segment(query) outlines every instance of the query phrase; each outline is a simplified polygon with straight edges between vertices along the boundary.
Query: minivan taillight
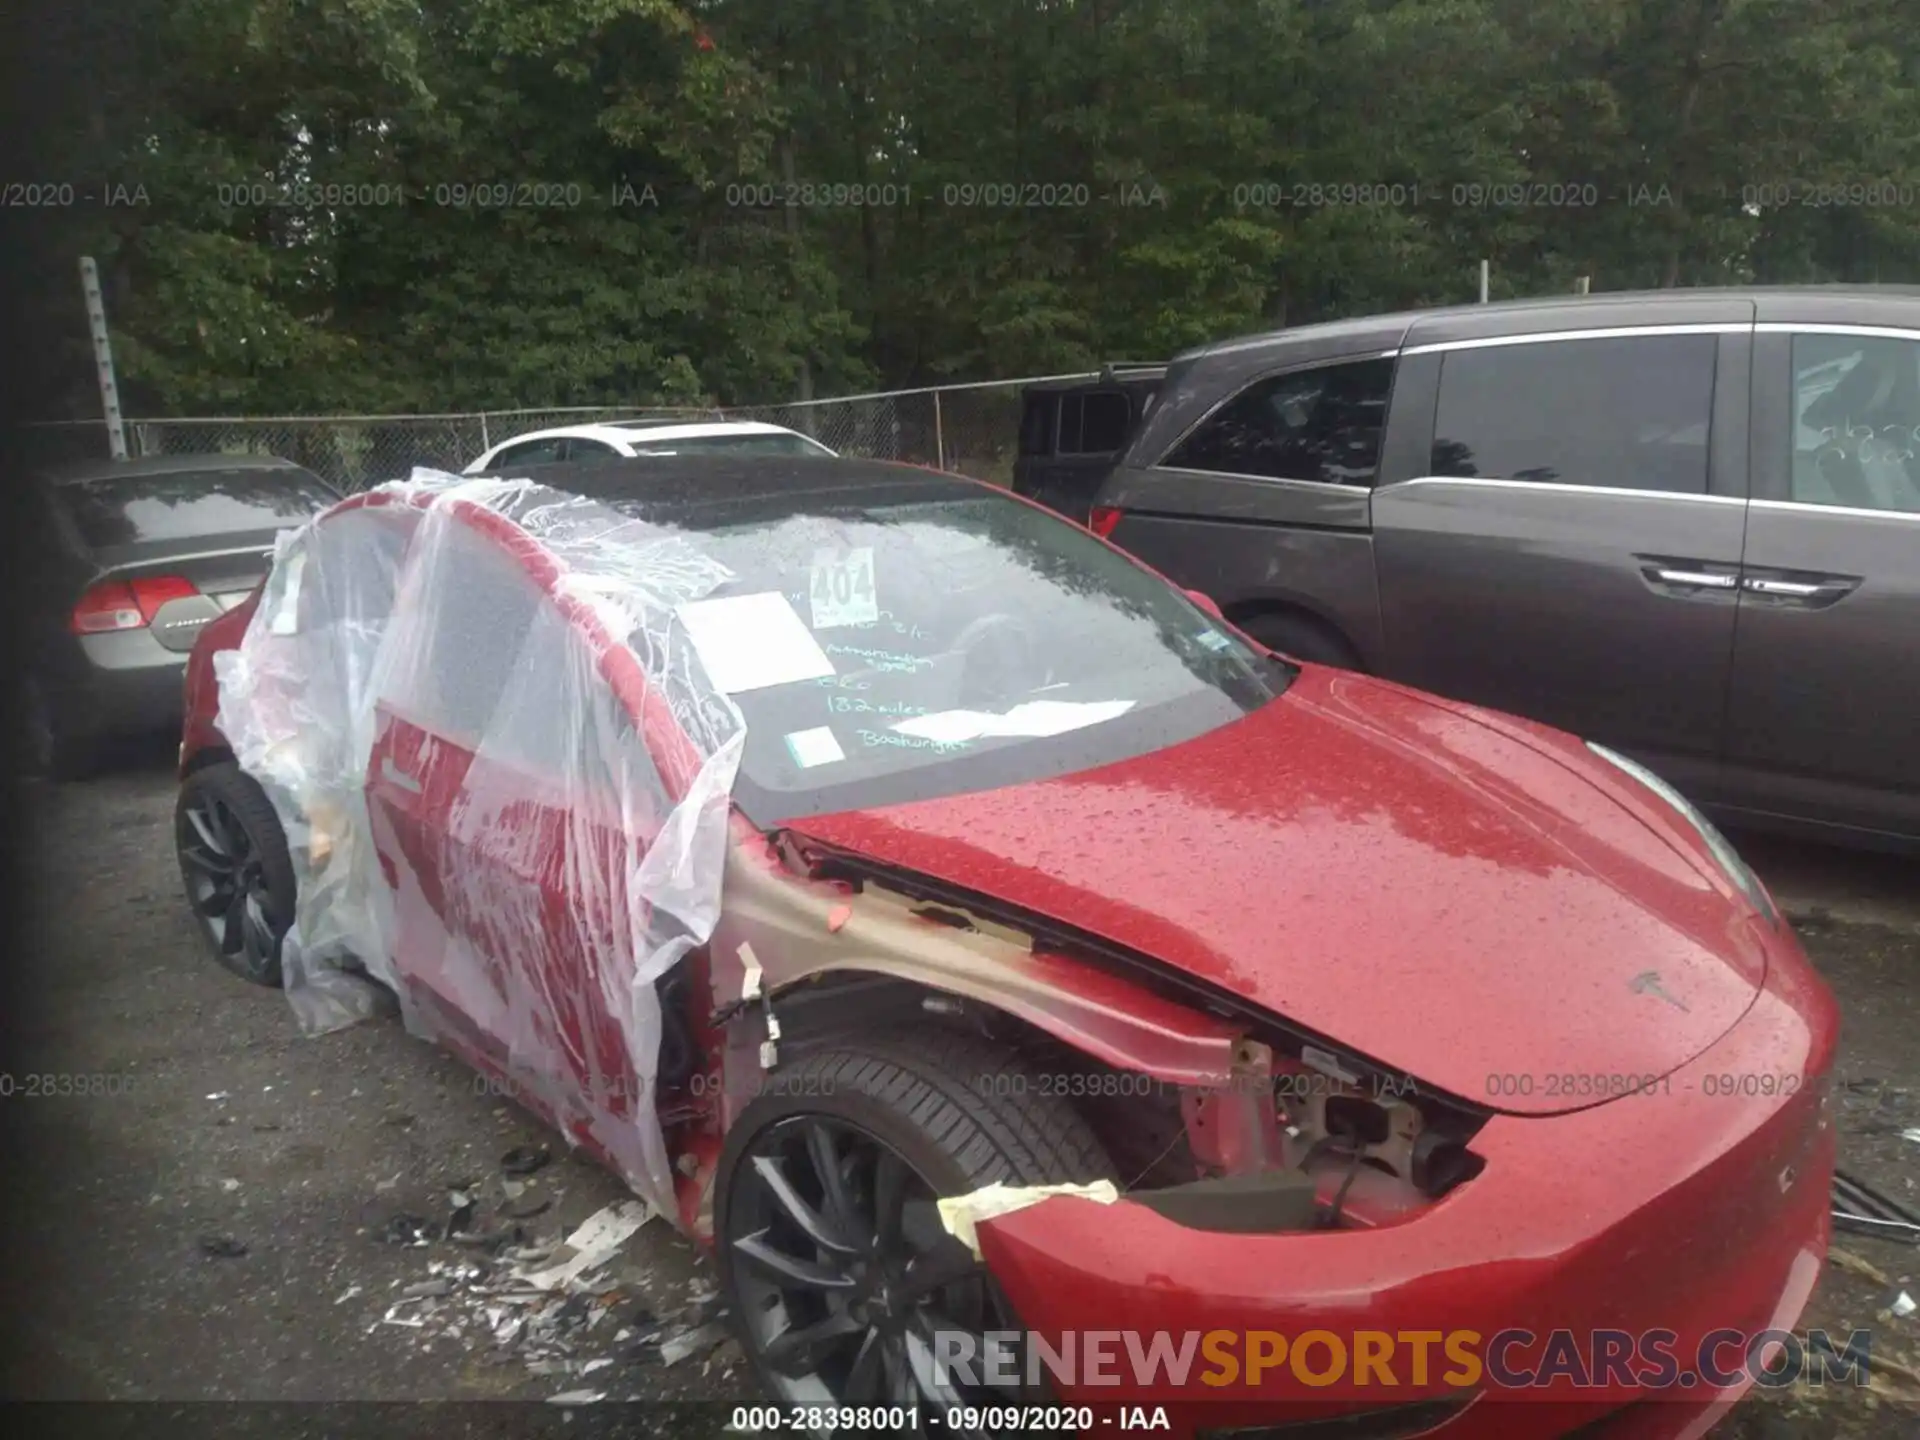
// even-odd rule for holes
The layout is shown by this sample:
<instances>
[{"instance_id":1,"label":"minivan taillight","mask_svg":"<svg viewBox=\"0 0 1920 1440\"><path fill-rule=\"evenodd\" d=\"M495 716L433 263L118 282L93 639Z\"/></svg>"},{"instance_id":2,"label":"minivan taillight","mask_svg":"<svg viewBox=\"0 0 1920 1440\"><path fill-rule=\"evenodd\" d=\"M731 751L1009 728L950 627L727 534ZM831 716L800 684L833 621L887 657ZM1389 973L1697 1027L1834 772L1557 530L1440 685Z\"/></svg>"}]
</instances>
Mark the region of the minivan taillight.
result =
<instances>
[{"instance_id":1,"label":"minivan taillight","mask_svg":"<svg viewBox=\"0 0 1920 1440\"><path fill-rule=\"evenodd\" d=\"M1095 506L1090 509L1088 525L1094 534L1104 539L1108 539L1124 515L1124 511L1116 507Z\"/></svg>"},{"instance_id":2,"label":"minivan taillight","mask_svg":"<svg viewBox=\"0 0 1920 1440\"><path fill-rule=\"evenodd\" d=\"M90 634L137 629L147 627L161 606L172 600L200 594L192 581L176 576L139 577L129 582L107 581L88 587L71 611L70 628L74 634Z\"/></svg>"}]
</instances>

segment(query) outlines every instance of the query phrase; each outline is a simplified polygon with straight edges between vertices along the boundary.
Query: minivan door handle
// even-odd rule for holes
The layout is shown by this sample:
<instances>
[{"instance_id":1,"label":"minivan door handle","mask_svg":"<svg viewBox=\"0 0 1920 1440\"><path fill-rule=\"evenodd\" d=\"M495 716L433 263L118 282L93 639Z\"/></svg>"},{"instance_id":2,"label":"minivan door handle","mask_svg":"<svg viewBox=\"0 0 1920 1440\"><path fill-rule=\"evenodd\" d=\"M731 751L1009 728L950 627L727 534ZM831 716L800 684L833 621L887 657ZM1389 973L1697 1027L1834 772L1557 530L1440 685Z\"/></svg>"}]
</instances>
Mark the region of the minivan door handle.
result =
<instances>
[{"instance_id":1,"label":"minivan door handle","mask_svg":"<svg viewBox=\"0 0 1920 1440\"><path fill-rule=\"evenodd\" d=\"M1737 576L1705 572L1656 567L1653 572L1654 578L1666 584L1732 590L1739 584Z\"/></svg>"},{"instance_id":2,"label":"minivan door handle","mask_svg":"<svg viewBox=\"0 0 1920 1440\"><path fill-rule=\"evenodd\" d=\"M1698 596L1703 592L1734 593L1740 588L1740 576L1736 566L1716 568L1713 562L1688 558L1640 555L1633 557L1639 562L1643 578L1653 590L1679 598Z\"/></svg>"},{"instance_id":3,"label":"minivan door handle","mask_svg":"<svg viewBox=\"0 0 1920 1440\"><path fill-rule=\"evenodd\" d=\"M1743 576L1742 587L1747 593L1764 597L1776 602L1813 609L1826 608L1852 593L1862 583L1860 577L1829 575L1810 576L1788 572L1756 571Z\"/></svg>"}]
</instances>

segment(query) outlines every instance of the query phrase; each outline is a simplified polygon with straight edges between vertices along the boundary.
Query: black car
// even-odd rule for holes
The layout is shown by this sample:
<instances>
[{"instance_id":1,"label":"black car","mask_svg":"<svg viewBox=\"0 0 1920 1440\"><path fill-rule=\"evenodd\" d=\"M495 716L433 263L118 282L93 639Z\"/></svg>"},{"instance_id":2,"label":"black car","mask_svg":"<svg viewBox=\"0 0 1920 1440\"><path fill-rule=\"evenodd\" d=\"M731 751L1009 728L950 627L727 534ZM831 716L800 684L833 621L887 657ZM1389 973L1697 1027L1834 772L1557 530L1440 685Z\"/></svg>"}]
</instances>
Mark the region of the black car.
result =
<instances>
[{"instance_id":1,"label":"black car","mask_svg":"<svg viewBox=\"0 0 1920 1440\"><path fill-rule=\"evenodd\" d=\"M1237 340L1181 355L1170 366L1152 412L1097 498L1092 525L1183 585L1205 590L1248 632L1284 653L1355 668L1576 731L1638 757L1728 820L1903 848L1920 839L1920 288L1803 288L1655 292L1477 306L1358 319Z\"/></svg>"},{"instance_id":2,"label":"black car","mask_svg":"<svg viewBox=\"0 0 1920 1440\"><path fill-rule=\"evenodd\" d=\"M1021 425L1012 489L1084 524L1094 495L1119 458L1150 405L1166 366L1114 362L1096 378L1038 382L1023 388Z\"/></svg>"},{"instance_id":3,"label":"black car","mask_svg":"<svg viewBox=\"0 0 1920 1440\"><path fill-rule=\"evenodd\" d=\"M296 464L268 456L168 455L132 460L90 462L34 476L33 520L42 532L34 548L26 692L31 758L40 769L71 777L93 768L105 741L179 728L184 666L200 627L247 596L267 571L278 531L297 526L341 496L318 477Z\"/></svg>"}]
</instances>

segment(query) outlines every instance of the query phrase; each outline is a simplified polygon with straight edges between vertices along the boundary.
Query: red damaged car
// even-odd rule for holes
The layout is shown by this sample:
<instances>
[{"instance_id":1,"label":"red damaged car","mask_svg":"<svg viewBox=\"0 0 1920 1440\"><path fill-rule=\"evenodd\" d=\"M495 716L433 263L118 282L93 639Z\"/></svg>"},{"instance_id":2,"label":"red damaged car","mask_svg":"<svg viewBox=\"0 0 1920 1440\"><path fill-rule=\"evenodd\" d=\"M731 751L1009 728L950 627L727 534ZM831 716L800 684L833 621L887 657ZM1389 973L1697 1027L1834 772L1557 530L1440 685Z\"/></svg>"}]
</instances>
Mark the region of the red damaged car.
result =
<instances>
[{"instance_id":1,"label":"red damaged car","mask_svg":"<svg viewBox=\"0 0 1920 1440\"><path fill-rule=\"evenodd\" d=\"M740 1339L769 1394L793 1405L885 1407L893 1428L982 1434L1022 1428L1004 1405L1044 1397L1071 1429L1082 1405L1168 1404L1204 1433L1286 1435L1309 1414L1341 1435L1693 1436L1751 1383L1750 1372L1649 1372L1649 1333L1688 1363L1714 1332L1743 1337L1795 1324L1826 1249L1835 1007L1761 885L1703 817L1636 763L1546 727L1264 651L1192 597L1084 530L991 486L905 467L827 459L629 462L476 480L426 475L342 502L284 543L262 591L208 628L192 659L177 830L187 893L222 963L285 991L309 1031L352 1021L389 989L408 1024L503 1081L715 1253ZM1567 1331L1635 1336L1627 1370L1500 1394L1493 1362L1458 1368L1276 1363L1272 1338L1319 1330L1339 1341ZM1094 1331L1212 1343L1185 1380L1132 1367L1009 1373L948 1363L979 1339L1015 1331L1058 1353Z\"/></svg>"}]
</instances>

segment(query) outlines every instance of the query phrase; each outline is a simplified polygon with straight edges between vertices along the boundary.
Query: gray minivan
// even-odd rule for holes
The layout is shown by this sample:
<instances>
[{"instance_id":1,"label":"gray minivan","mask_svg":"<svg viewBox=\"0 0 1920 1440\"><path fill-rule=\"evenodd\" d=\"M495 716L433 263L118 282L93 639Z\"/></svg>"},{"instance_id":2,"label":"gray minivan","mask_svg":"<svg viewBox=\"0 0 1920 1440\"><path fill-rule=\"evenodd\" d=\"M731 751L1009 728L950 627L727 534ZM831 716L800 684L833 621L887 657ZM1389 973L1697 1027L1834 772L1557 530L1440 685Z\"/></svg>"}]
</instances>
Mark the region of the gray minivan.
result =
<instances>
[{"instance_id":1,"label":"gray minivan","mask_svg":"<svg viewBox=\"0 0 1920 1440\"><path fill-rule=\"evenodd\" d=\"M1541 720L1626 751L1729 820L1865 843L1920 843L1920 288L1800 288L1650 292L1466 307L1351 320L1225 342L1175 358L1134 441L1095 499L1090 524L1182 585L1209 593L1232 620L1273 648Z\"/></svg>"}]
</instances>

